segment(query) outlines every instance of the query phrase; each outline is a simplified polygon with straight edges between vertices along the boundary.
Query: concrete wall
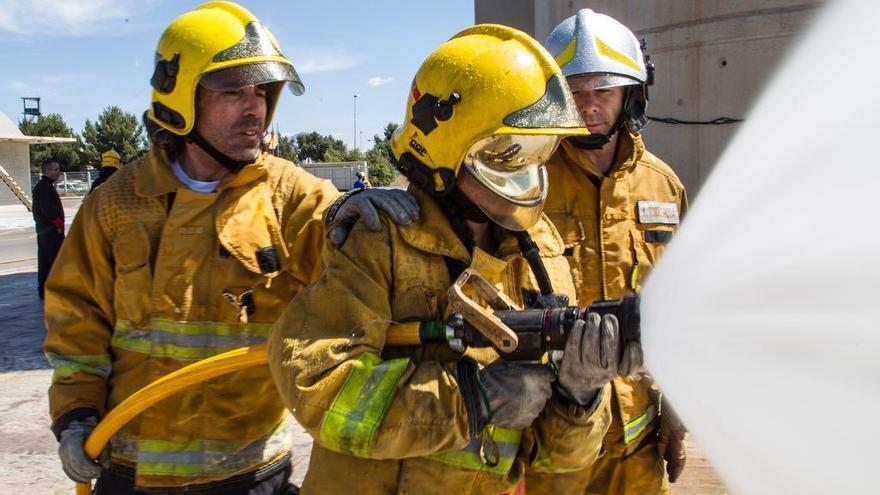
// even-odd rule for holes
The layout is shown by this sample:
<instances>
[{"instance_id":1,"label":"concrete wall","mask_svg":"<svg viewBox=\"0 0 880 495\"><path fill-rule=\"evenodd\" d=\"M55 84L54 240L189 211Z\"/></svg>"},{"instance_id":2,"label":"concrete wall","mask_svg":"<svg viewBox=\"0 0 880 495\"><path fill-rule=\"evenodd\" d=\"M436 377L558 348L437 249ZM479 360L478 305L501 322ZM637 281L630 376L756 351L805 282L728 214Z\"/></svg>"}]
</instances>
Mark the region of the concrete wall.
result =
<instances>
[{"instance_id":1,"label":"concrete wall","mask_svg":"<svg viewBox=\"0 0 880 495\"><path fill-rule=\"evenodd\" d=\"M0 142L0 164L11 174L13 178L22 188L28 196L31 196L30 162L29 153L29 145L25 143L7 142ZM21 204L4 183L0 182L0 205Z\"/></svg>"},{"instance_id":2,"label":"concrete wall","mask_svg":"<svg viewBox=\"0 0 880 495\"><path fill-rule=\"evenodd\" d=\"M521 28L542 41L555 25L581 8L589 8L616 18L633 30L638 38L644 38L657 69L655 83L650 92L648 115L698 121L706 121L721 117L743 118L799 33L805 29L822 2L814 0L670 0L659 1L637 0L543 0L531 1L475 0L475 22L497 22ZM742 124L716 125L677 125L653 122L643 131L649 149L672 166L683 180L693 198L731 137Z\"/></svg>"}]
</instances>

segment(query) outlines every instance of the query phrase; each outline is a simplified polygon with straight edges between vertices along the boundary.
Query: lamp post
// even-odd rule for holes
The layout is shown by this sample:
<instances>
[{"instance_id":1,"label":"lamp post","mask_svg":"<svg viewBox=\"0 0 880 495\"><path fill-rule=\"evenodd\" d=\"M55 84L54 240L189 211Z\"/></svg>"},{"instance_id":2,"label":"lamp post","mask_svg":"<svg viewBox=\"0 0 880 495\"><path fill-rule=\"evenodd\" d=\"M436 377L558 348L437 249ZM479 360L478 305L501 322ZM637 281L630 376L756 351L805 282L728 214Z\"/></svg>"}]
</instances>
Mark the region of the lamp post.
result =
<instances>
[{"instance_id":1,"label":"lamp post","mask_svg":"<svg viewBox=\"0 0 880 495\"><path fill-rule=\"evenodd\" d=\"M353 146L356 150L358 148L357 143L357 99L359 95L356 92L353 99L354 103L354 125L353 142Z\"/></svg>"}]
</instances>

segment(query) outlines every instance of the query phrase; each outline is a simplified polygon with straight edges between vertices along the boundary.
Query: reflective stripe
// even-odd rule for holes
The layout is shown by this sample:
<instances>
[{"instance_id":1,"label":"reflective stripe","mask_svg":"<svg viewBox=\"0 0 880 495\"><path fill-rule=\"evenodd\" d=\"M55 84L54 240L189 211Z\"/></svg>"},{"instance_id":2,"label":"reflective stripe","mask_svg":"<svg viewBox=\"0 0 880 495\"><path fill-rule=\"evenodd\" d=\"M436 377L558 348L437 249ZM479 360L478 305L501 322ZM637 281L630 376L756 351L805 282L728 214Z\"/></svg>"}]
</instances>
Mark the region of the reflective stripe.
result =
<instances>
[{"instance_id":1,"label":"reflective stripe","mask_svg":"<svg viewBox=\"0 0 880 495\"><path fill-rule=\"evenodd\" d=\"M136 436L123 432L117 433L111 440L111 452L113 457L137 464L138 475L195 477L204 476L231 475L271 462L289 451L292 422L288 415L270 434L249 444L199 439L186 442L176 442L160 440L139 440Z\"/></svg>"},{"instance_id":2,"label":"reflective stripe","mask_svg":"<svg viewBox=\"0 0 880 495\"><path fill-rule=\"evenodd\" d=\"M631 443L639 437L655 417L656 406L652 405L647 408L643 414L627 423L624 426L624 440L625 444Z\"/></svg>"},{"instance_id":3,"label":"reflective stripe","mask_svg":"<svg viewBox=\"0 0 880 495\"><path fill-rule=\"evenodd\" d=\"M499 427L489 424L481 437L472 439L464 449L439 452L425 457L427 458L465 469L477 471L485 471L503 475L509 473L518 451L523 431ZM486 465L482 460L480 453L481 444L488 439L489 435L498 447L499 461L494 467Z\"/></svg>"},{"instance_id":4,"label":"reflective stripe","mask_svg":"<svg viewBox=\"0 0 880 495\"><path fill-rule=\"evenodd\" d=\"M69 356L64 356L53 353L46 353L46 357L54 369L52 380L55 382L59 381L78 372L90 374L105 379L110 376L111 368L111 360L109 355Z\"/></svg>"},{"instance_id":5,"label":"reflective stripe","mask_svg":"<svg viewBox=\"0 0 880 495\"><path fill-rule=\"evenodd\" d=\"M593 36L596 42L597 50L599 54L623 64L638 72L644 71L632 58L616 50L609 45L603 42L598 36Z\"/></svg>"},{"instance_id":6,"label":"reflective stripe","mask_svg":"<svg viewBox=\"0 0 880 495\"><path fill-rule=\"evenodd\" d=\"M273 324L262 323L179 322L170 320L153 319L147 329L135 329L130 321L120 320L116 322L115 330L111 343L114 347L157 356L188 360L201 360L234 349L246 346L265 343Z\"/></svg>"},{"instance_id":7,"label":"reflective stripe","mask_svg":"<svg viewBox=\"0 0 880 495\"><path fill-rule=\"evenodd\" d=\"M352 368L346 379L323 418L319 437L323 446L340 453L362 457L369 457L376 431L384 419L388 407L393 399L400 378L410 364L410 360L405 358L384 361L373 353L364 353L352 362Z\"/></svg>"}]
</instances>

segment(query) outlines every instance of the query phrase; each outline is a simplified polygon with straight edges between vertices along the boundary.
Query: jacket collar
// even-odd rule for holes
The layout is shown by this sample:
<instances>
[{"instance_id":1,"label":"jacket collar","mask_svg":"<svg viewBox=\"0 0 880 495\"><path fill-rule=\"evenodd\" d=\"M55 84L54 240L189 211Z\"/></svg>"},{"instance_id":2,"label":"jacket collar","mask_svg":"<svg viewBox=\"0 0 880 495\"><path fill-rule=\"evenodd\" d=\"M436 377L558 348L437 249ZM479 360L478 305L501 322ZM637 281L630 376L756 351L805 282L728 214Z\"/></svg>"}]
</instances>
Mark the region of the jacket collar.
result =
<instances>
[{"instance_id":1,"label":"jacket collar","mask_svg":"<svg viewBox=\"0 0 880 495\"><path fill-rule=\"evenodd\" d=\"M639 133L620 132L618 139L618 151L615 164L610 171L608 175L634 167L644 154L645 148L641 137ZM563 140L561 144L562 151L570 161L576 164L590 174L601 178L604 175L599 170L592 162L585 153L567 140Z\"/></svg>"},{"instance_id":2,"label":"jacket collar","mask_svg":"<svg viewBox=\"0 0 880 495\"><path fill-rule=\"evenodd\" d=\"M135 178L135 193L144 197L165 195L175 191L183 185L174 175L171 169L171 158L163 147L154 146L144 159L144 166L138 169ZM257 180L266 175L267 171L265 163L267 154L263 153L254 163L244 167L237 173L224 176L217 188L217 193L227 189L235 188Z\"/></svg>"},{"instance_id":3,"label":"jacket collar","mask_svg":"<svg viewBox=\"0 0 880 495\"><path fill-rule=\"evenodd\" d=\"M438 205L437 200L414 186L410 186L408 192L416 198L420 207L419 219L411 224L398 226L398 230L404 242L416 248L428 253L453 258L470 264L475 255L469 253L452 228L450 223ZM564 252L564 244L560 236L547 217L543 213L540 221L528 231L544 257L559 256ZM492 256L499 258L505 258L519 254L518 244L511 234L501 241L499 248Z\"/></svg>"},{"instance_id":4,"label":"jacket collar","mask_svg":"<svg viewBox=\"0 0 880 495\"><path fill-rule=\"evenodd\" d=\"M472 257L453 229L449 221L436 202L439 201L412 185L407 189L417 200L420 208L419 219L407 225L399 225L398 229L402 239L408 244L427 253L453 258L468 263Z\"/></svg>"}]
</instances>

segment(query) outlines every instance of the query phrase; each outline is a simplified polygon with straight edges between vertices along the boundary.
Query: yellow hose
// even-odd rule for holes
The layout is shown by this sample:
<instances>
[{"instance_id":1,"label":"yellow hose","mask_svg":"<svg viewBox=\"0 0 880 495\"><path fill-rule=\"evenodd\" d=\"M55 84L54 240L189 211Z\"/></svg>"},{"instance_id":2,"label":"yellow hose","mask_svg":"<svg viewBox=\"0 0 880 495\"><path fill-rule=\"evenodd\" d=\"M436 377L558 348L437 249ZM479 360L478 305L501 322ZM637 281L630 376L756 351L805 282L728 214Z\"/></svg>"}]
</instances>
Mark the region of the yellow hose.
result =
<instances>
[{"instance_id":1,"label":"yellow hose","mask_svg":"<svg viewBox=\"0 0 880 495\"><path fill-rule=\"evenodd\" d=\"M159 379L130 396L110 411L94 430L84 444L85 453L92 459L96 459L112 436L124 425L147 408L187 387L215 377L245 368L266 364L268 357L265 344L261 344L237 349L205 359L187 366ZM386 346L418 345L418 322L391 325L386 335ZM77 483L76 488L76 495L91 495L91 483Z\"/></svg>"},{"instance_id":2,"label":"yellow hose","mask_svg":"<svg viewBox=\"0 0 880 495\"><path fill-rule=\"evenodd\" d=\"M191 385L228 373L245 368L265 364L268 360L265 344L237 349L194 363L157 380L129 397L110 411L107 415L97 426L86 441L84 447L86 454L93 459L97 458L111 437L126 423L147 408L158 402ZM91 495L91 483L77 484L76 495Z\"/></svg>"}]
</instances>

